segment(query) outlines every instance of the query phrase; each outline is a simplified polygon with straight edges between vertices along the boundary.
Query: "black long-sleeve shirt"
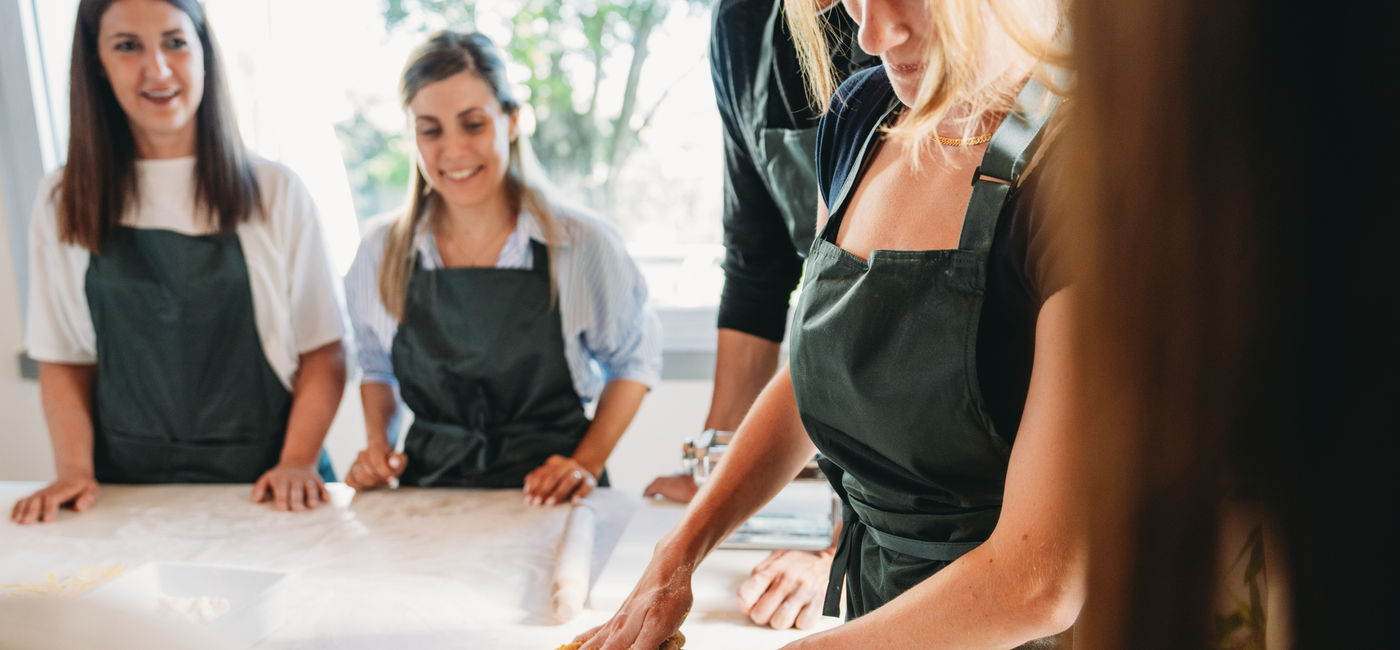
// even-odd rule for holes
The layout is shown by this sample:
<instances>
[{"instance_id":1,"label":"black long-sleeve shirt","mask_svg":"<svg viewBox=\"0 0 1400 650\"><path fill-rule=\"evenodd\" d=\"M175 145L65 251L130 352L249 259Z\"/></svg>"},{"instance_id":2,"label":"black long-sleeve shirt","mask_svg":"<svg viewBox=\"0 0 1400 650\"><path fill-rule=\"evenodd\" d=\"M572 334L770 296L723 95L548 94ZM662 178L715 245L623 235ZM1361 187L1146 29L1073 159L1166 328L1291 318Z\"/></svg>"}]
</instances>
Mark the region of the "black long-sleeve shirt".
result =
<instances>
[{"instance_id":1,"label":"black long-sleeve shirt","mask_svg":"<svg viewBox=\"0 0 1400 650\"><path fill-rule=\"evenodd\" d=\"M783 340L790 297L801 277L802 262L814 236L817 200L814 154L819 110L807 96L796 52L782 15L781 0L721 0L714 10L710 50L712 77L724 129L724 284L718 316L718 327L733 329L777 342ZM825 15L831 26L828 43L839 83L855 70L879 63L855 45L856 25L841 7L834 7Z\"/></svg>"}]
</instances>

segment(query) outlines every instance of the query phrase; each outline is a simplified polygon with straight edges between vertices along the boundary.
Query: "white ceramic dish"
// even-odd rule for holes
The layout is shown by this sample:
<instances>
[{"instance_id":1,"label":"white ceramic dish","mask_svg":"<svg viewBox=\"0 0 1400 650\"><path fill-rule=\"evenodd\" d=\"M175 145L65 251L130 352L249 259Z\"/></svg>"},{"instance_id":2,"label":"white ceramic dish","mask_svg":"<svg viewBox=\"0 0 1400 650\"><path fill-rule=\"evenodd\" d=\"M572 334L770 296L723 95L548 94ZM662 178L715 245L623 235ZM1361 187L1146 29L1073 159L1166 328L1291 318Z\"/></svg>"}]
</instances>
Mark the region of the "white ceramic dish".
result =
<instances>
[{"instance_id":1,"label":"white ceramic dish","mask_svg":"<svg viewBox=\"0 0 1400 650\"><path fill-rule=\"evenodd\" d=\"M85 597L104 604L142 614L183 621L238 647L253 646L282 624L286 609L285 588L289 577L287 573L211 565L171 563L150 563L133 570L93 590Z\"/></svg>"}]
</instances>

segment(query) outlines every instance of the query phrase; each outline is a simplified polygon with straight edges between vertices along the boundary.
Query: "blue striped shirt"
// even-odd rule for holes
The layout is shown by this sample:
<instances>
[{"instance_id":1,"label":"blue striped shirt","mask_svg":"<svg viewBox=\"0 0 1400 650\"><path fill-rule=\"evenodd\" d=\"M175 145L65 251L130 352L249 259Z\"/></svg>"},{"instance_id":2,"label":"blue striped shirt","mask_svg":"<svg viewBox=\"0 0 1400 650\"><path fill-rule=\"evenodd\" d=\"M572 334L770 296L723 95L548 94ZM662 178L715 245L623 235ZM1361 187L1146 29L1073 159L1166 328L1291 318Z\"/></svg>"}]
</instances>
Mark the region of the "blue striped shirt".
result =
<instances>
[{"instance_id":1,"label":"blue striped shirt","mask_svg":"<svg viewBox=\"0 0 1400 650\"><path fill-rule=\"evenodd\" d=\"M647 287L636 265L628 255L619 236L606 224L580 212L563 207L555 209L557 240L551 264L557 286L566 360L577 392L585 403L596 399L607 381L621 377L654 387L660 378L662 342L659 319L647 303ZM378 292L378 272L392 216L371 222L346 277L347 301L357 346L357 358L363 373L362 382L396 385L390 351L398 324L384 307ZM496 262L496 268L528 269L534 266L529 241L545 241L536 217L522 210L515 230L511 233ZM429 227L422 227L415 245L426 270L444 266Z\"/></svg>"}]
</instances>

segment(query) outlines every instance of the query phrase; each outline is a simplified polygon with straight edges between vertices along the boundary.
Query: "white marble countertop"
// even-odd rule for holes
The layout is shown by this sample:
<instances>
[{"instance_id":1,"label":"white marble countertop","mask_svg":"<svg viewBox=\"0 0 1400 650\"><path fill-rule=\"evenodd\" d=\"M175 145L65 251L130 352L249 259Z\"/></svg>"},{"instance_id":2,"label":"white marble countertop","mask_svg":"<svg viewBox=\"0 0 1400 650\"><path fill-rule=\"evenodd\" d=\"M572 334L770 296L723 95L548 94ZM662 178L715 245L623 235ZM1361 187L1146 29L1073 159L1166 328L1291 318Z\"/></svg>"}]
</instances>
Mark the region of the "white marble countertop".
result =
<instances>
[{"instance_id":1,"label":"white marble countertop","mask_svg":"<svg viewBox=\"0 0 1400 650\"><path fill-rule=\"evenodd\" d=\"M525 506L518 490L405 489L357 494L342 485L332 485L334 504L311 512L283 513L248 501L248 485L163 485L159 486L104 486L98 504L86 514L64 511L56 523L22 527L5 520L0 525L0 584L37 583L52 574L60 581L87 568L120 565L133 569L149 562L187 562L281 571L289 574L285 620L255 647L262 649L455 648L552 649L608 617L630 590L648 560L656 540L678 519L683 509L600 489L587 499L596 524L590 556L592 590L586 609L561 626L550 622L555 556L569 516L568 507L542 509ZM689 648L776 648L806 633L774 631L752 625L738 612L734 592L765 551L721 550L704 563L695 578L695 605L685 628ZM7 627L49 620L0 595L0 619ZM0 482L0 504L8 506L42 484ZM43 606L58 612L79 610L74 601L51 597Z\"/></svg>"}]
</instances>

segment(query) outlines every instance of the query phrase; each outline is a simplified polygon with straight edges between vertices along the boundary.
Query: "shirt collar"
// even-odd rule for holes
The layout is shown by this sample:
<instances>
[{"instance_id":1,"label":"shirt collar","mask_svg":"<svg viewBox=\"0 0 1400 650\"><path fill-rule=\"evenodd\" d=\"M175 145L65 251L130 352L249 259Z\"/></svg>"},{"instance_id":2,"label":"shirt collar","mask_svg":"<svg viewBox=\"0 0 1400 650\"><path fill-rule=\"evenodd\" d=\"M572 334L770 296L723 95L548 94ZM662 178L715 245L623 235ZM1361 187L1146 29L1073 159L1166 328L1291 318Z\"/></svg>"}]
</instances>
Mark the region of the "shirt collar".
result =
<instances>
[{"instance_id":1,"label":"shirt collar","mask_svg":"<svg viewBox=\"0 0 1400 650\"><path fill-rule=\"evenodd\" d=\"M531 239L545 243L545 237L541 226L537 217L528 210L522 209L518 218L517 229L523 229ZM569 244L570 238L569 233L556 221L555 226L556 246L565 246Z\"/></svg>"},{"instance_id":2,"label":"shirt collar","mask_svg":"<svg viewBox=\"0 0 1400 650\"><path fill-rule=\"evenodd\" d=\"M434 260L437 265L441 263L433 243L432 233L429 223L430 219L423 219L418 225L418 230L415 236L416 250L427 258ZM518 217L515 232L523 232L531 239L543 243L547 243L541 226L537 217L530 210L522 209ZM568 246L571 238L567 230L556 223L556 236L555 247L561 247Z\"/></svg>"}]
</instances>

